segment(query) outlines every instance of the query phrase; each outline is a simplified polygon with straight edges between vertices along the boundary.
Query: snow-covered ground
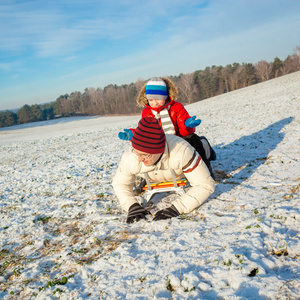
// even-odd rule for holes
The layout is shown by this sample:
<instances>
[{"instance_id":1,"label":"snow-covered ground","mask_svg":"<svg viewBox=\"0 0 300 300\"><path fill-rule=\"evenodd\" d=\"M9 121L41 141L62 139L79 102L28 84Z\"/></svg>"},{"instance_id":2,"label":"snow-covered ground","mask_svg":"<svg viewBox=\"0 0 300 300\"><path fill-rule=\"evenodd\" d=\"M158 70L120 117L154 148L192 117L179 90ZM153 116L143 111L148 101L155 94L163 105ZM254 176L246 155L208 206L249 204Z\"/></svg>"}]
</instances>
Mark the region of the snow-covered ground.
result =
<instances>
[{"instance_id":1,"label":"snow-covered ground","mask_svg":"<svg viewBox=\"0 0 300 300\"><path fill-rule=\"evenodd\" d=\"M121 156L129 143L118 139L117 134L122 129L136 126L140 117L105 117L62 119L0 129L1 162L0 167L0 299L256 299L299 299L300 291L299 192L300 86L300 71L289 75L193 104L186 107L191 115L197 115L202 121L196 132L208 138L216 151L219 158L212 164L218 179L215 193L200 208L190 214L169 220L155 222L148 220L128 225L112 189L111 182ZM172 199L177 194L158 194L153 200Z\"/></svg>"}]
</instances>

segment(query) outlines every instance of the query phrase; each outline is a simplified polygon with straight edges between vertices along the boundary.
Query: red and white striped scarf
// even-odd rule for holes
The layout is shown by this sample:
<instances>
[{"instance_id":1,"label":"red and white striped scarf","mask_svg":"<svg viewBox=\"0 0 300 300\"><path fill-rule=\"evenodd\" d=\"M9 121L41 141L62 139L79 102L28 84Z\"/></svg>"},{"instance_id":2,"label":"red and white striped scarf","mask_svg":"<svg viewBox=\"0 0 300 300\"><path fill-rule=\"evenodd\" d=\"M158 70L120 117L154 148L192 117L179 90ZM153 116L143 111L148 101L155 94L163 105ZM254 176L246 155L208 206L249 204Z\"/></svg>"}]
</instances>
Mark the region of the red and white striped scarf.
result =
<instances>
[{"instance_id":1,"label":"red and white striped scarf","mask_svg":"<svg viewBox=\"0 0 300 300\"><path fill-rule=\"evenodd\" d=\"M157 112L154 110L152 110L153 115L154 113L155 118L161 121L162 127L165 133L166 134L170 134L175 135L176 133L174 126L169 114L168 109L167 107L159 112Z\"/></svg>"}]
</instances>

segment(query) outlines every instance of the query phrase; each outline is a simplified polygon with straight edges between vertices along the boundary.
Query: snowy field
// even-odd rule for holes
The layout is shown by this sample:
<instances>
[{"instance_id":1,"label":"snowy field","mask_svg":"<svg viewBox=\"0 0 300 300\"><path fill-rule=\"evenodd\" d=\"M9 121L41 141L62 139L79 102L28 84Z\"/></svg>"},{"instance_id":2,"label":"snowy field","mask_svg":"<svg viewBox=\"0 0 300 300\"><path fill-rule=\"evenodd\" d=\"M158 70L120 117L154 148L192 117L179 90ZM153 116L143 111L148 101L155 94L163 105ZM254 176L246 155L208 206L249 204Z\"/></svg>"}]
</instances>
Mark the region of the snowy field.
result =
<instances>
[{"instance_id":1,"label":"snowy field","mask_svg":"<svg viewBox=\"0 0 300 300\"><path fill-rule=\"evenodd\" d=\"M0 129L0 299L225 299L300 299L300 244L299 240L300 138L300 71L286 76L186 106L191 115L197 115L202 121L196 132L207 137L216 151L219 158L212 164L218 179L214 194L196 211L173 219L155 222L148 220L128 225L112 189L111 182L121 156L129 143L118 139L117 134L122 129L136 126L140 117L115 117L67 118ZM155 201L174 199L176 194L160 194L154 197Z\"/></svg>"}]
</instances>

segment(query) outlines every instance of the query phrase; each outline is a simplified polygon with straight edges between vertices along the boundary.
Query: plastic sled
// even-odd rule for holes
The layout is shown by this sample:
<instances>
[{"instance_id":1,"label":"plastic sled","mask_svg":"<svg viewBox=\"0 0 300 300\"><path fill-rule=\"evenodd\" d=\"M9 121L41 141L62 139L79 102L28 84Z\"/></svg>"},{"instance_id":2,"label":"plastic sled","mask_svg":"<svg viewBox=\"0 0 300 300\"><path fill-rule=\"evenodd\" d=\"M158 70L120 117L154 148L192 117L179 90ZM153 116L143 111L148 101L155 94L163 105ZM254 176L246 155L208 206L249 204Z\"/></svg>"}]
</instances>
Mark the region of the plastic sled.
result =
<instances>
[{"instance_id":1,"label":"plastic sled","mask_svg":"<svg viewBox=\"0 0 300 300\"><path fill-rule=\"evenodd\" d=\"M149 202L153 195L157 193L170 192L174 192L180 194L178 195L183 195L185 194L184 189L183 189L187 182L187 180L185 179L176 180L174 171L170 169L172 176L172 180L174 181L164 182L155 182L151 183L150 181L147 173L145 173L145 177L147 184L143 189L145 192L143 195L144 201L144 205L145 205Z\"/></svg>"}]
</instances>

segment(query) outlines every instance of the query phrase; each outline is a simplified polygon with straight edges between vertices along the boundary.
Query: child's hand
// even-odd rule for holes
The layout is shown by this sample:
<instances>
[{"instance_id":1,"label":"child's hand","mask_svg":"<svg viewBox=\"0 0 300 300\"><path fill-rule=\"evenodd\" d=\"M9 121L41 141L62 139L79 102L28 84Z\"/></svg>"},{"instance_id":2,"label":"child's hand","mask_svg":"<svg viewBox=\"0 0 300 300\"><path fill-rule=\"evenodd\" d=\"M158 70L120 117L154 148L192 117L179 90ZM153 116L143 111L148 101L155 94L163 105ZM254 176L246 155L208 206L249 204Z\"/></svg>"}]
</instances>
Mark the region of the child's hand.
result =
<instances>
[{"instance_id":1,"label":"child's hand","mask_svg":"<svg viewBox=\"0 0 300 300\"><path fill-rule=\"evenodd\" d=\"M196 119L196 116L194 116L190 118L185 121L185 126L191 128L193 128L199 125L200 125L201 121L200 119Z\"/></svg>"},{"instance_id":2,"label":"child's hand","mask_svg":"<svg viewBox=\"0 0 300 300\"><path fill-rule=\"evenodd\" d=\"M118 133L118 137L122 140L131 140L133 136L133 134L131 130L129 129L124 129L124 132L120 132Z\"/></svg>"}]
</instances>

